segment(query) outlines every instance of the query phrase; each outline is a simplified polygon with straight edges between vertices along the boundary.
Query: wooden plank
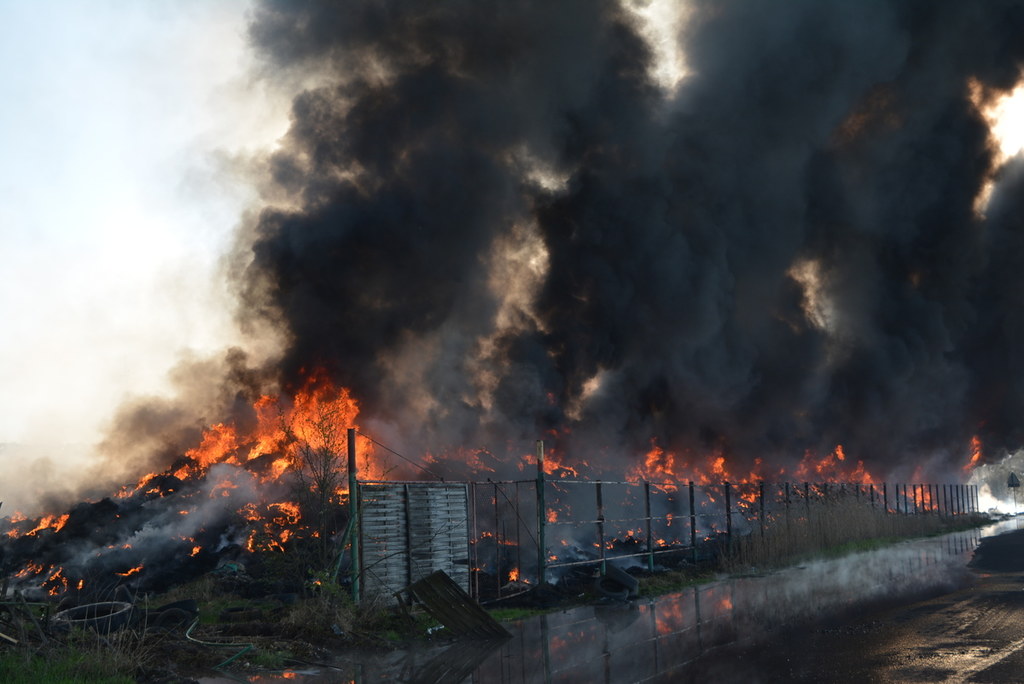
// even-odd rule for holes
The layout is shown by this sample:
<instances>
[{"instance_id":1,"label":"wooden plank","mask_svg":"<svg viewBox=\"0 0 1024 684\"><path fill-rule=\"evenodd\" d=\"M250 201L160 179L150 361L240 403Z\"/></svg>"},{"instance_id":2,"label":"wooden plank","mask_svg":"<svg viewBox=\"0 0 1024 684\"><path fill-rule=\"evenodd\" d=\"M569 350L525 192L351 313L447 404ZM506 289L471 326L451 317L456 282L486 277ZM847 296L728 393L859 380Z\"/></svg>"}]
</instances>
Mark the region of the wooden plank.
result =
<instances>
[{"instance_id":1,"label":"wooden plank","mask_svg":"<svg viewBox=\"0 0 1024 684\"><path fill-rule=\"evenodd\" d=\"M454 634L470 638L483 638L510 637L510 633L469 597L469 595L442 570L438 570L426 577L410 585L406 590L422 603L428 612Z\"/></svg>"}]
</instances>

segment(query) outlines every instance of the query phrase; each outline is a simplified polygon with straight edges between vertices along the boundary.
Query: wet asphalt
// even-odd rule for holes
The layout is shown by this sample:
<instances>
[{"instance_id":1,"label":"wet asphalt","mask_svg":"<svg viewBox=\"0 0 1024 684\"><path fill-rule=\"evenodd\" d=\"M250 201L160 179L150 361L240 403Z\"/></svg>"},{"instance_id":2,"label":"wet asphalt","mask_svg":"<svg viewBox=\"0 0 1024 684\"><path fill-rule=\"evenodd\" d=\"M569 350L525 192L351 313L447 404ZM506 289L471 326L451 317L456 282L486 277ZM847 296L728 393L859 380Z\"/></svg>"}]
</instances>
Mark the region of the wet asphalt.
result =
<instances>
[{"instance_id":1,"label":"wet asphalt","mask_svg":"<svg viewBox=\"0 0 1024 684\"><path fill-rule=\"evenodd\" d=\"M1024 682L1024 529L983 539L970 564L973 575L966 587L894 606L880 605L790 630L780 630L757 643L736 644L708 656L681 681L722 682L949 682L982 683Z\"/></svg>"}]
</instances>

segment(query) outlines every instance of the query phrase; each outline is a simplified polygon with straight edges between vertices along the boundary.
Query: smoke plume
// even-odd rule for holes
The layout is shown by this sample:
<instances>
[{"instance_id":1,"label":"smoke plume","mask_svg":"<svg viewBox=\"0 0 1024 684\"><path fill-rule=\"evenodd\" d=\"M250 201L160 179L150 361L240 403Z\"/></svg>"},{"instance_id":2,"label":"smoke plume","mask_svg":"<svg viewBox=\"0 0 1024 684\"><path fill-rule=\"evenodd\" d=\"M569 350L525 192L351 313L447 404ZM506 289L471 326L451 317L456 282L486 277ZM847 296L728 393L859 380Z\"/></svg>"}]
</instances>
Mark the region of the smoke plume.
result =
<instances>
[{"instance_id":1,"label":"smoke plume","mask_svg":"<svg viewBox=\"0 0 1024 684\"><path fill-rule=\"evenodd\" d=\"M872 2L691 0L679 39L688 72L673 88L655 80L655 55L635 3L594 0L267 2L254 12L250 34L267 76L311 84L293 101L291 129L265 166L268 203L240 234L235 262L242 319L287 330L286 353L277 369L283 387L296 386L314 368L324 369L359 398L371 431L416 454L462 447L528 452L533 439L545 437L576 459L612 459L621 470L655 443L682 454L720 450L734 459L790 466L808 450L826 454L837 445L882 475L923 465L940 475L963 463L973 434L992 452L1021 446L1024 403L1022 175L1019 161L1000 166L981 106L1017 85L1024 56L1024 2ZM995 189L984 208L978 202L991 182Z\"/></svg>"}]
</instances>

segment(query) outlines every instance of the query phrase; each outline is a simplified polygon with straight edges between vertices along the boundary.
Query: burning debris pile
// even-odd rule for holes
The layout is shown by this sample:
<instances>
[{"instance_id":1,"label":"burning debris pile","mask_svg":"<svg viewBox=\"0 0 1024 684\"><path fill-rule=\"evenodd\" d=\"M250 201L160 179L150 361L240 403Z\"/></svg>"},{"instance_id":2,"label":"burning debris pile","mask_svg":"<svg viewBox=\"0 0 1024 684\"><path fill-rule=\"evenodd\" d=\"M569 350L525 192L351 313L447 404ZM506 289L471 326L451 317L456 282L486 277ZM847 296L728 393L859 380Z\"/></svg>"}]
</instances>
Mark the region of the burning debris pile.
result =
<instances>
[{"instance_id":1,"label":"burning debris pile","mask_svg":"<svg viewBox=\"0 0 1024 684\"><path fill-rule=\"evenodd\" d=\"M319 536L334 534L341 521L336 519L340 501L348 496L347 483L337 477L337 489L324 493L331 517L322 524L306 522L319 519L313 480L311 455L342 460L341 426L354 425L359 408L349 394L313 377L285 406L280 400L264 394L251 406L252 430L243 433L235 424L215 424L205 431L201 443L180 456L162 472L146 474L136 484L100 501L80 503L61 515L46 515L33 520L17 514L8 518L0 553L0 574L10 574L15 584L60 596L69 591L89 597L109 595L118 583L129 582L141 590L159 590L188 580L217 567L221 561L263 551L285 551ZM368 446L361 456L371 475L372 452Z\"/></svg>"}]
</instances>

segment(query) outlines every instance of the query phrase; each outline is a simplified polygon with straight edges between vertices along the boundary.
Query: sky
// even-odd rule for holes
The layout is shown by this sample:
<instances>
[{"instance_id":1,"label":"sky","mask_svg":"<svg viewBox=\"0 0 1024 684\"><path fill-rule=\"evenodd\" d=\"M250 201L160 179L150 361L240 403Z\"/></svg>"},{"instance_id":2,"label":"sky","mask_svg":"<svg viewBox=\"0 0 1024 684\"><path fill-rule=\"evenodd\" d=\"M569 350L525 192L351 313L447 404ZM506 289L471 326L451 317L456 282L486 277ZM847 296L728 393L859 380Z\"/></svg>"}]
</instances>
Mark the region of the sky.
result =
<instances>
[{"instance_id":1,"label":"sky","mask_svg":"<svg viewBox=\"0 0 1024 684\"><path fill-rule=\"evenodd\" d=\"M248 3L244 0L104 0L34 1L0 0L0 183L0 434L0 443L88 445L101 438L104 423L125 397L165 392L168 370L186 355L202 356L240 341L231 320L231 302L217 268L243 211L255 196L240 170L246 160L271 147L287 126L287 99L274 97L253 76L253 63L245 37Z\"/></svg>"}]
</instances>

